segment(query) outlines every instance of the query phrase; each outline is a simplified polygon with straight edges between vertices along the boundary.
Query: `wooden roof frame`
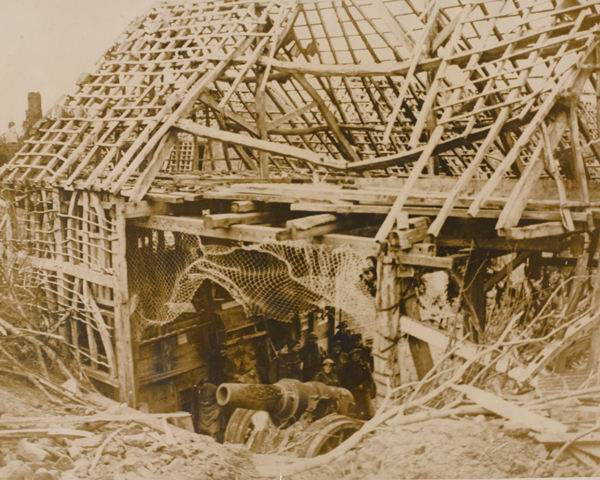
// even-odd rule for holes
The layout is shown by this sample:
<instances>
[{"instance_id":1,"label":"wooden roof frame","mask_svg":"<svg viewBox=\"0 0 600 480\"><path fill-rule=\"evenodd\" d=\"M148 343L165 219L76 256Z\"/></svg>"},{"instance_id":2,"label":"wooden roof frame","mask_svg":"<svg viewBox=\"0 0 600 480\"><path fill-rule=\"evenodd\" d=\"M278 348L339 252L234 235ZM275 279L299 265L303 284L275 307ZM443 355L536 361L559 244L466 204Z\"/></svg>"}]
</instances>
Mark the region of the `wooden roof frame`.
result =
<instances>
[{"instance_id":1,"label":"wooden roof frame","mask_svg":"<svg viewBox=\"0 0 600 480\"><path fill-rule=\"evenodd\" d=\"M0 183L79 188L125 196L140 203L152 189L173 144L177 130L222 143L226 156L237 151L250 175L266 178L271 170L287 172L308 183L315 172L329 172L337 178L355 179L372 175L403 178L395 200L375 239L384 243L422 177L453 176L456 180L436 213L427 233L438 236L447 218L462 210L460 199L470 190L469 217L488 216L497 189L507 176L517 177L516 187L503 198L504 205L497 213L497 231L502 236L533 215L528 203L541 178L551 177L558 186L558 208L553 206L552 219L558 213L565 232L573 231L583 215L591 221L596 210L588 195L590 171L600 166L597 156L584 159L580 129L597 130L597 125L583 125L577 114L580 95L600 89L598 66L599 0L577 2L493 0L429 2L402 2L394 0L340 0L329 2L309 0L216 0L162 3L136 19L99 61L95 72L80 76L76 93L63 97L37 125L35 133L0 173ZM565 159L556 153L570 149L574 153ZM473 183L487 179L475 192Z\"/></svg>"}]
</instances>

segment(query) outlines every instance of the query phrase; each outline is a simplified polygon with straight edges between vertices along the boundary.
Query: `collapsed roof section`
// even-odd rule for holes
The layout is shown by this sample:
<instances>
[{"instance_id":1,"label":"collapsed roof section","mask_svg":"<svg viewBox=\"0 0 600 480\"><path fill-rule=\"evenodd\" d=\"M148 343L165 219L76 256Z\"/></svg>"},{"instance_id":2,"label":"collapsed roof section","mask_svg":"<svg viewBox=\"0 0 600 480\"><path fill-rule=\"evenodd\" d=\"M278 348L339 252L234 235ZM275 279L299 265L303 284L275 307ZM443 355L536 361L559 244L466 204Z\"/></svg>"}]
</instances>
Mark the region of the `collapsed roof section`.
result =
<instances>
[{"instance_id":1,"label":"collapsed roof section","mask_svg":"<svg viewBox=\"0 0 600 480\"><path fill-rule=\"evenodd\" d=\"M555 180L565 230L575 229L566 205L590 206L587 179L600 164L595 144L586 165L580 145L591 140L594 128L578 116L578 101L586 89L600 88L599 82L587 82L596 68L600 2L488 0L463 3L459 1L338 0L214 1L161 4L136 20L100 60L96 72L79 77L77 93L63 97L38 124L37 131L0 174L2 183L30 183L111 192L138 201L145 196L168 159L178 131L223 143L226 168L253 171L265 178L273 168L301 177L316 170L349 176L376 175L408 177L377 237L384 241L421 174L457 177L428 233L436 235L473 179L485 179L473 193L468 213L478 217L502 179L510 175L519 179L506 201L496 227L501 231L517 225L538 178L545 172ZM574 180L576 199L569 195L564 178Z\"/></svg>"}]
</instances>

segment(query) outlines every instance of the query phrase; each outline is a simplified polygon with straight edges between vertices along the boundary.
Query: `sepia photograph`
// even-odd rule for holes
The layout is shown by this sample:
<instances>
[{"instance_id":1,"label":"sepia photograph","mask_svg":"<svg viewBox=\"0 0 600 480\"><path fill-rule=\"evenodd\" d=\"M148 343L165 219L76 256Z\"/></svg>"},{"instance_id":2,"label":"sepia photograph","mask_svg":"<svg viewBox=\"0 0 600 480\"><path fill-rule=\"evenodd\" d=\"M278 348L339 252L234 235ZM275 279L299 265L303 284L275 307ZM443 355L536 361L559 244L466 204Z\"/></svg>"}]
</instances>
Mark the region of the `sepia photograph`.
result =
<instances>
[{"instance_id":1,"label":"sepia photograph","mask_svg":"<svg viewBox=\"0 0 600 480\"><path fill-rule=\"evenodd\" d=\"M592 478L600 475L600 0L0 0L0 480L286 480Z\"/></svg>"}]
</instances>

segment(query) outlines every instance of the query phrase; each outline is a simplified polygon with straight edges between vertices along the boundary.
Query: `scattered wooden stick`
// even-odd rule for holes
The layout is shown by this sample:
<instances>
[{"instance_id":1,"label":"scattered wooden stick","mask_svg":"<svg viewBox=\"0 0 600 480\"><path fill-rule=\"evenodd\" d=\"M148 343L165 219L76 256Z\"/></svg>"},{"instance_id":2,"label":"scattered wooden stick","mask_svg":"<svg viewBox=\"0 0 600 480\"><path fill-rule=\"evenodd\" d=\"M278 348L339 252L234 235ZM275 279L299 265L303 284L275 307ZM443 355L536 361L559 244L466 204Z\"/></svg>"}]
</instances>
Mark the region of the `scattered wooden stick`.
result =
<instances>
[{"instance_id":1,"label":"scattered wooden stick","mask_svg":"<svg viewBox=\"0 0 600 480\"><path fill-rule=\"evenodd\" d=\"M72 415L56 417L13 417L0 419L0 426L21 425L39 425L66 424L71 423L76 424L80 424L92 422L125 422L146 420L151 419L178 418L187 417L191 415L187 412L159 413L155 414L138 412L137 414L105 414L101 413L93 415Z\"/></svg>"},{"instance_id":2,"label":"scattered wooden stick","mask_svg":"<svg viewBox=\"0 0 600 480\"><path fill-rule=\"evenodd\" d=\"M554 464L562 454L566 450L578 440L596 431L600 430L600 425L595 425L595 426L583 432L564 444L557 453L554 457L550 463L550 466L554 465Z\"/></svg>"},{"instance_id":3,"label":"scattered wooden stick","mask_svg":"<svg viewBox=\"0 0 600 480\"><path fill-rule=\"evenodd\" d=\"M89 474L92 475L102 455L105 448L125 427L123 426L113 431L102 443L98 448L88 471Z\"/></svg>"},{"instance_id":4,"label":"scattered wooden stick","mask_svg":"<svg viewBox=\"0 0 600 480\"><path fill-rule=\"evenodd\" d=\"M89 432L81 430L62 428L58 429L56 428L43 428L41 429L20 429L0 430L0 438L18 438L41 437L70 438L83 438L93 436L93 434Z\"/></svg>"}]
</instances>

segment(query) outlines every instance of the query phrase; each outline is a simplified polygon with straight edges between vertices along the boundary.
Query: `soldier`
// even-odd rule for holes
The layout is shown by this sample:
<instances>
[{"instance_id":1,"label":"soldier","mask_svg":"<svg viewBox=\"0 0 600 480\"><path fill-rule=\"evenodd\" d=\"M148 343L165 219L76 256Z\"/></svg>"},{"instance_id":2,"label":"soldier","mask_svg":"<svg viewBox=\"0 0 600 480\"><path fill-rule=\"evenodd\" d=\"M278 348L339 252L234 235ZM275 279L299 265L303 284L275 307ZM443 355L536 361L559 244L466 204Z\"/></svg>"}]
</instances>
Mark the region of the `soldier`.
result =
<instances>
[{"instance_id":1,"label":"soldier","mask_svg":"<svg viewBox=\"0 0 600 480\"><path fill-rule=\"evenodd\" d=\"M319 382L323 383L329 386L339 386L338 376L333 372L334 362L331 358L327 358L323 361L323 365L321 371L317 374L313 380Z\"/></svg>"},{"instance_id":2,"label":"soldier","mask_svg":"<svg viewBox=\"0 0 600 480\"><path fill-rule=\"evenodd\" d=\"M347 323L344 321L340 321L337 327L337 331L332 337L332 341L335 345L335 343L339 343L343 352L348 353L351 349L351 340L349 332L347 330Z\"/></svg>"},{"instance_id":3,"label":"soldier","mask_svg":"<svg viewBox=\"0 0 600 480\"><path fill-rule=\"evenodd\" d=\"M222 442L223 419L222 408L218 403L216 397L217 388L214 384L201 380L195 387L196 399L195 403L196 419L196 429L197 433L211 436L217 441Z\"/></svg>"},{"instance_id":4,"label":"soldier","mask_svg":"<svg viewBox=\"0 0 600 480\"><path fill-rule=\"evenodd\" d=\"M321 355L319 347L317 343L318 336L313 332L308 334L305 345L300 350L300 359L303 363L302 368L302 381L311 381L319 371L321 367Z\"/></svg>"},{"instance_id":5,"label":"soldier","mask_svg":"<svg viewBox=\"0 0 600 480\"><path fill-rule=\"evenodd\" d=\"M256 367L252 367L249 371L242 375L239 379L239 383L252 384L260 384L262 383L258 375Z\"/></svg>"},{"instance_id":6,"label":"soldier","mask_svg":"<svg viewBox=\"0 0 600 480\"><path fill-rule=\"evenodd\" d=\"M348 389L353 395L356 402L356 413L358 418L367 419L372 418L374 411L371 401L374 391L373 387L374 383L370 368L362 359L360 349L354 349L350 354L350 359L342 368L340 375L340 385L344 388Z\"/></svg>"},{"instance_id":7,"label":"soldier","mask_svg":"<svg viewBox=\"0 0 600 480\"><path fill-rule=\"evenodd\" d=\"M291 349L286 344L278 353L276 358L277 380L284 378L301 379L301 363L299 355L299 346L296 342Z\"/></svg>"},{"instance_id":8,"label":"soldier","mask_svg":"<svg viewBox=\"0 0 600 480\"><path fill-rule=\"evenodd\" d=\"M341 369L348 359L347 353L342 352L342 348L340 342L335 342L332 347L332 352L330 356L334 363L333 368L333 372L338 376L339 376Z\"/></svg>"}]
</instances>

